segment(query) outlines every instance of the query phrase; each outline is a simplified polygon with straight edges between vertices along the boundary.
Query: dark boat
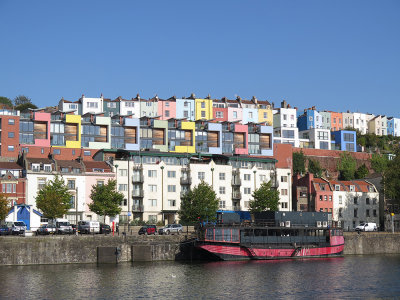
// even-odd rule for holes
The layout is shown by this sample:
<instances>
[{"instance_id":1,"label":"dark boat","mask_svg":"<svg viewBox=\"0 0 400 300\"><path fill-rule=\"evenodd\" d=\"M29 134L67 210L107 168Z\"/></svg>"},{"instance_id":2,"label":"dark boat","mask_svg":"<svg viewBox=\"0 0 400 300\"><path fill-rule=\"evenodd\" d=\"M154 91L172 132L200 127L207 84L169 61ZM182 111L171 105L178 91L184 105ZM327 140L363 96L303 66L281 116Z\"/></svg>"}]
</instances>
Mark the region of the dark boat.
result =
<instances>
[{"instance_id":1,"label":"dark boat","mask_svg":"<svg viewBox=\"0 0 400 300\"><path fill-rule=\"evenodd\" d=\"M343 230L337 227L333 227L330 220L330 214L319 212L264 212L264 213L255 214L253 222L229 223L220 223L213 225L205 225L199 232L199 237L196 247L207 254L211 254L217 258L223 260L248 260L253 259L257 260L276 259L309 258L343 256L344 243Z\"/></svg>"}]
</instances>

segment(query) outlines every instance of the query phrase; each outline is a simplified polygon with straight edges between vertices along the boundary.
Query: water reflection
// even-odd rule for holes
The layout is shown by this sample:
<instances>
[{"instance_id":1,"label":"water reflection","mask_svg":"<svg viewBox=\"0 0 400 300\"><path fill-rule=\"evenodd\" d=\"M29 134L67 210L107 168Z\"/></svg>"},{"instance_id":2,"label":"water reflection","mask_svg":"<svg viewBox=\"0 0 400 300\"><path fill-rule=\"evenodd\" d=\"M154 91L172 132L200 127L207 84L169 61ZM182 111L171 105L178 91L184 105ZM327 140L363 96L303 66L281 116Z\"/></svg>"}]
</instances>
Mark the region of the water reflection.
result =
<instances>
[{"instance_id":1,"label":"water reflection","mask_svg":"<svg viewBox=\"0 0 400 300\"><path fill-rule=\"evenodd\" d=\"M0 281L2 285L0 292L0 298L17 299L111 299L152 298L176 299L199 298L213 299L238 298L248 299L253 298L283 298L287 299L332 298L336 299L349 298L374 298L397 297L400 293L400 288L397 282L400 275L400 256L353 256L341 258L298 260L192 263L167 262L151 263L141 263L97 266L89 264L85 265L53 265L43 266L0 267Z\"/></svg>"}]
</instances>

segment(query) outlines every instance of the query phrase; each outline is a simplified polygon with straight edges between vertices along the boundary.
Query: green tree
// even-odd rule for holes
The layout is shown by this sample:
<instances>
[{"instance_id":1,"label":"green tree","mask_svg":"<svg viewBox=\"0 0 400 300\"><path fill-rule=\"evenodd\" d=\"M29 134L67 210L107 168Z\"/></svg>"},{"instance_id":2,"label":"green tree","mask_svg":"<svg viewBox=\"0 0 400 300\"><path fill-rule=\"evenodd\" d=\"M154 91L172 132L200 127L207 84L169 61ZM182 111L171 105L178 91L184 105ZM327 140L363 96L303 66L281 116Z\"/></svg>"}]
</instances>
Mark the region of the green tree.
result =
<instances>
[{"instance_id":1,"label":"green tree","mask_svg":"<svg viewBox=\"0 0 400 300\"><path fill-rule=\"evenodd\" d=\"M301 151L299 152L293 152L293 156L292 154L293 160L293 170L294 174L304 174L305 172L305 156L303 152Z\"/></svg>"},{"instance_id":2,"label":"green tree","mask_svg":"<svg viewBox=\"0 0 400 300\"><path fill-rule=\"evenodd\" d=\"M13 107L13 103L12 102L9 98L1 96L0 97L0 103L6 105L10 108L12 108Z\"/></svg>"},{"instance_id":3,"label":"green tree","mask_svg":"<svg viewBox=\"0 0 400 300\"><path fill-rule=\"evenodd\" d=\"M30 98L29 98L24 95L18 95L18 96L14 98L14 105L17 106L22 105L20 104L32 103Z\"/></svg>"},{"instance_id":4,"label":"green tree","mask_svg":"<svg viewBox=\"0 0 400 300\"><path fill-rule=\"evenodd\" d=\"M23 103L25 104L21 104L17 106L15 106L15 110L23 111L29 109L29 108L33 109L37 109L38 107L35 105L31 103Z\"/></svg>"},{"instance_id":5,"label":"green tree","mask_svg":"<svg viewBox=\"0 0 400 300\"><path fill-rule=\"evenodd\" d=\"M105 184L97 185L93 185L92 188L90 197L93 202L88 205L90 210L98 215L106 216L114 216L118 215L121 211L120 203L124 200L124 195L116 190L116 180L110 180Z\"/></svg>"},{"instance_id":6,"label":"green tree","mask_svg":"<svg viewBox=\"0 0 400 300\"><path fill-rule=\"evenodd\" d=\"M216 219L216 213L219 207L219 198L217 198L216 194L212 187L203 181L200 184L187 192L182 199L181 204L180 210L178 212L181 221L186 224L191 223L202 221L212 221Z\"/></svg>"},{"instance_id":7,"label":"green tree","mask_svg":"<svg viewBox=\"0 0 400 300\"><path fill-rule=\"evenodd\" d=\"M270 181L268 182L263 182L260 187L253 192L252 197L254 198L249 204L250 207L249 210L252 213L256 212L260 212L268 210L273 211L278 211L279 195L279 190L272 188L272 182Z\"/></svg>"},{"instance_id":8,"label":"green tree","mask_svg":"<svg viewBox=\"0 0 400 300\"><path fill-rule=\"evenodd\" d=\"M36 197L36 202L38 209L40 209L46 217L52 219L61 217L66 214L71 207L71 196L65 183L62 177L61 178L57 175L54 179L46 183L46 184L38 193Z\"/></svg>"},{"instance_id":9,"label":"green tree","mask_svg":"<svg viewBox=\"0 0 400 300\"><path fill-rule=\"evenodd\" d=\"M323 170L321 166L320 165L319 161L311 159L308 159L308 169L309 173L315 174L314 175L314 176L319 178L322 177Z\"/></svg>"},{"instance_id":10,"label":"green tree","mask_svg":"<svg viewBox=\"0 0 400 300\"><path fill-rule=\"evenodd\" d=\"M388 167L389 163L388 157L386 155L376 154L372 154L371 161L371 166L374 171L378 173L383 174L385 173Z\"/></svg>"},{"instance_id":11,"label":"green tree","mask_svg":"<svg viewBox=\"0 0 400 300\"><path fill-rule=\"evenodd\" d=\"M0 221L4 221L8 214L11 208L11 206L10 202L7 198L3 193L0 193Z\"/></svg>"},{"instance_id":12,"label":"green tree","mask_svg":"<svg viewBox=\"0 0 400 300\"><path fill-rule=\"evenodd\" d=\"M355 172L355 178L358 179L362 179L366 177L369 173L369 171L365 164L362 165L358 168L357 169Z\"/></svg>"},{"instance_id":13,"label":"green tree","mask_svg":"<svg viewBox=\"0 0 400 300\"><path fill-rule=\"evenodd\" d=\"M340 160L337 167L339 172L339 176L340 180L352 180L355 178L356 164L356 160L347 152L343 152L340 157Z\"/></svg>"},{"instance_id":14,"label":"green tree","mask_svg":"<svg viewBox=\"0 0 400 300\"><path fill-rule=\"evenodd\" d=\"M382 179L384 193L386 197L393 200L400 201L400 150L396 148L395 154L392 160L389 160L386 158L387 167L385 167L385 159L381 156L380 158L374 157L381 163L376 163L374 166L381 171L382 176L383 180Z\"/></svg>"}]
</instances>

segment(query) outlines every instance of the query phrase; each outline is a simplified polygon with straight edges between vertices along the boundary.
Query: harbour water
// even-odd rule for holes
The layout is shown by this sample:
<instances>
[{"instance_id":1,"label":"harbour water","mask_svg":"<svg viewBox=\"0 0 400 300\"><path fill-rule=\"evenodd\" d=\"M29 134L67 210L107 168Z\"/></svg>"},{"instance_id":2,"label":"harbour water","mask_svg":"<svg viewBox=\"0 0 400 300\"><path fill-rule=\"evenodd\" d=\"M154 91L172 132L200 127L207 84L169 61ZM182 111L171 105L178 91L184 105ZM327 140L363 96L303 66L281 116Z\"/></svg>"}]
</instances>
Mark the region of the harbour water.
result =
<instances>
[{"instance_id":1,"label":"harbour water","mask_svg":"<svg viewBox=\"0 0 400 300\"><path fill-rule=\"evenodd\" d=\"M341 258L301 260L256 261L240 262L170 262L144 263L123 263L116 265L95 265L91 264L69 265L4 266L0 267L0 299L130 299L134 298L185 299L264 299L268 298L289 299L337 299L350 298L354 299L395 298L400 296L400 255L376 255L372 256L348 256Z\"/></svg>"}]
</instances>

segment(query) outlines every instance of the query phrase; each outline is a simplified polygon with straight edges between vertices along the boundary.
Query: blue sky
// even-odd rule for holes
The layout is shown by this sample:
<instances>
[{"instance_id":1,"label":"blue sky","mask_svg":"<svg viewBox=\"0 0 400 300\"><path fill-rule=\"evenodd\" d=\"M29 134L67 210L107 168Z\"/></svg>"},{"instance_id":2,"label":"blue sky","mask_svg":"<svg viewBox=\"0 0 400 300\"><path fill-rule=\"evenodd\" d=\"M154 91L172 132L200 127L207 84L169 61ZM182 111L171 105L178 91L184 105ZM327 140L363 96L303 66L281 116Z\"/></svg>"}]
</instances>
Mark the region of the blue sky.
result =
<instances>
[{"instance_id":1,"label":"blue sky","mask_svg":"<svg viewBox=\"0 0 400 300\"><path fill-rule=\"evenodd\" d=\"M28 1L0 0L0 95L12 98L20 94L28 95L37 106L56 105L61 98L76 100L83 94L88 97L98 97L102 93L109 98L123 97L130 98L139 93L144 99L158 94L161 98L189 96L193 92L201 98L210 93L213 98L240 96L245 99L254 96L274 102L276 106L284 99L301 109L315 105L320 110L359 111L400 117L400 1L338 1L234 1L88 1Z\"/></svg>"}]
</instances>

